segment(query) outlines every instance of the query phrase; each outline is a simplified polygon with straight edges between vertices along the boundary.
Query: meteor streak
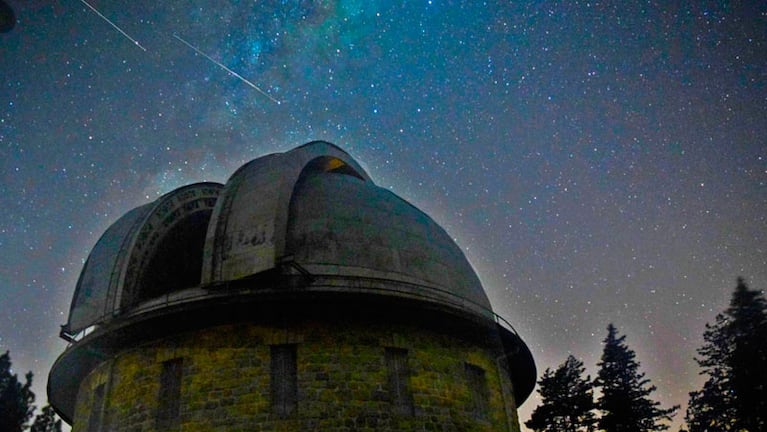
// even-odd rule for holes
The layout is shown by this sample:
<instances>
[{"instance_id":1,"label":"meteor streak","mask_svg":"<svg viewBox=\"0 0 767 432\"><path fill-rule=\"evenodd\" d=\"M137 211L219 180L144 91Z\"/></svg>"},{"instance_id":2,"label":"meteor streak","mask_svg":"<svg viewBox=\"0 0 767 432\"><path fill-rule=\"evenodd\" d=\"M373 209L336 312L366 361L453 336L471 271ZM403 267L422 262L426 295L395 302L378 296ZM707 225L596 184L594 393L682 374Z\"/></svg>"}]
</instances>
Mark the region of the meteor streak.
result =
<instances>
[{"instance_id":1,"label":"meteor streak","mask_svg":"<svg viewBox=\"0 0 767 432\"><path fill-rule=\"evenodd\" d=\"M144 51L148 51L137 41L130 36L118 26L106 17L101 13L94 7L85 0L79 0L89 8L101 18L104 20L128 39L133 42L136 46L140 48Z\"/></svg>"},{"instance_id":2,"label":"meteor streak","mask_svg":"<svg viewBox=\"0 0 767 432\"><path fill-rule=\"evenodd\" d=\"M233 76L239 79L275 103L279 105L282 103L270 95L257 86L253 83L232 70L220 62L214 59L191 44L179 36L175 34L173 36L180 41L196 52L226 71Z\"/></svg>"}]
</instances>

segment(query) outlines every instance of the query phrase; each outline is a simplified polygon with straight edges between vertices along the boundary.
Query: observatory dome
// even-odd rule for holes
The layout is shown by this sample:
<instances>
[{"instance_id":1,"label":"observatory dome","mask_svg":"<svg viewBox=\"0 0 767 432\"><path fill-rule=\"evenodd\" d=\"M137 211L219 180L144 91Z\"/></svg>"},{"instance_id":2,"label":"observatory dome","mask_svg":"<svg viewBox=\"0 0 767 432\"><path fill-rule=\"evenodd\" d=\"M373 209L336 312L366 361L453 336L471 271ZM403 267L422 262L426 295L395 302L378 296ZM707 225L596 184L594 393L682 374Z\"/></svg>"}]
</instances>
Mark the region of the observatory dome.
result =
<instances>
[{"instance_id":1,"label":"observatory dome","mask_svg":"<svg viewBox=\"0 0 767 432\"><path fill-rule=\"evenodd\" d=\"M472 267L449 235L427 215L390 191L376 186L363 169L344 151L329 143L313 142L285 153L272 154L251 161L235 172L226 184L200 183L179 188L150 203L131 210L108 228L91 252L78 282L65 331L70 334L149 307L156 310L158 297L165 303L203 300L208 292L213 297L222 295L218 287L243 279L285 276L306 276L314 281L302 287L309 292L340 291L416 298L489 318L493 316L489 301Z\"/></svg>"},{"instance_id":2,"label":"observatory dome","mask_svg":"<svg viewBox=\"0 0 767 432\"><path fill-rule=\"evenodd\" d=\"M205 411L217 404L195 405L196 398L210 398L219 393L204 391L224 384L241 385L240 374L286 383L286 387L252 386L219 403L247 406L246 411L221 420L253 427L252 411L263 413L262 426L301 419L310 430L315 419L330 415L349 415L340 408L361 402L381 413L398 406L419 425L434 413L452 412L440 421L454 426L454 415L471 422L494 413L497 424L514 424L516 407L528 397L535 385L535 364L527 346L508 323L496 315L474 270L452 238L429 216L395 194L376 185L362 167L344 151L329 143L316 141L283 153L269 154L244 164L223 184L207 182L183 186L126 213L106 230L90 253L77 282L67 323L62 326L61 337L71 343L50 370L47 397L58 413L77 430L113 421L129 430L138 425L163 429L166 421L202 424L219 415ZM461 390L457 399L445 400L443 390L419 385L433 379L412 381L413 389L407 388L405 375L431 376L436 372L444 384ZM349 381L328 371L356 369L371 392L350 394L342 387ZM325 388L332 377L336 400L316 399L321 392L308 389L297 403L298 382L305 389ZM418 391L425 405L417 408L414 398L396 399L410 390ZM396 377L383 385L379 369L385 364ZM147 380L133 380L134 374L158 379L150 388ZM404 368L407 353L413 351L412 370ZM231 359L231 367L219 367L221 359ZM359 399L353 404L338 404L351 397ZM448 365L438 371L431 369L436 363ZM182 389L182 375L189 386ZM167 391L179 398L166 398ZM294 417L279 417L289 411Z\"/></svg>"}]
</instances>

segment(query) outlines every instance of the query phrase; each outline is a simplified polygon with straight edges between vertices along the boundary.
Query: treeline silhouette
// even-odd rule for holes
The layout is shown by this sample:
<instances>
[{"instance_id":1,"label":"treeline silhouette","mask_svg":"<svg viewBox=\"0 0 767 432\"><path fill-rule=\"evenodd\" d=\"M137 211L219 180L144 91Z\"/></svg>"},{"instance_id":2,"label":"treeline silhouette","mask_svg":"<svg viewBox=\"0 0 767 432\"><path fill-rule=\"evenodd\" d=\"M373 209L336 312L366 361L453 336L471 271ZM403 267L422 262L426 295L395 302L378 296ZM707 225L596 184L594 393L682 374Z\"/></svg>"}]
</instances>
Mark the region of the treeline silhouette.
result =
<instances>
[{"instance_id":1,"label":"treeline silhouette","mask_svg":"<svg viewBox=\"0 0 767 432\"><path fill-rule=\"evenodd\" d=\"M685 419L689 432L762 432L767 431L767 304L762 291L749 289L743 278L739 277L728 308L717 316L713 324L706 324L703 346L697 350L698 355L695 359L707 379L701 390L691 392ZM639 432L668 430L668 422L680 407L663 408L651 396L656 389L639 369L634 352L625 344L625 336L619 336L614 325L609 323L596 379L584 375L585 369L582 362L570 355L556 370L547 369L538 382L541 402L525 425L537 432L588 432L598 430L609 432ZM596 387L601 391L596 401L593 392Z\"/></svg>"},{"instance_id":2,"label":"treeline silhouette","mask_svg":"<svg viewBox=\"0 0 767 432\"><path fill-rule=\"evenodd\" d=\"M62 424L60 419L58 419L51 405L46 405L36 417L30 427L29 422L32 418L36 408L34 404L35 396L31 389L33 375L31 371L25 375L23 384L19 379L17 375L13 373L10 354L7 350L4 354L0 355L0 432L20 432L28 430L32 432L61 432Z\"/></svg>"}]
</instances>

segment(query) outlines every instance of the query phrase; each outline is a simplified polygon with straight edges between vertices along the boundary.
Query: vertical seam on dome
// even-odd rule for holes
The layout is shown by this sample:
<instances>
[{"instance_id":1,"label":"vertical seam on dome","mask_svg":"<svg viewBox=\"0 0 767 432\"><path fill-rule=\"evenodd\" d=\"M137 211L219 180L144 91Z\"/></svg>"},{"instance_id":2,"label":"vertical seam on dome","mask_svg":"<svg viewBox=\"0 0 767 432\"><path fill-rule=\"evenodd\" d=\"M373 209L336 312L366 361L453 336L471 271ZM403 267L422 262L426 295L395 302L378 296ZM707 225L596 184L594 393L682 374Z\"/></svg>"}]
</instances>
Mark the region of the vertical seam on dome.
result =
<instances>
[{"instance_id":1,"label":"vertical seam on dome","mask_svg":"<svg viewBox=\"0 0 767 432\"><path fill-rule=\"evenodd\" d=\"M213 248L211 258L210 276L213 281L221 279L221 268L225 253L224 246L230 212L235 197L239 188L244 180L245 170L239 175L228 180L225 190L219 195L219 199L222 199L220 211L218 217L215 222L216 223L215 232L213 240Z\"/></svg>"}]
</instances>

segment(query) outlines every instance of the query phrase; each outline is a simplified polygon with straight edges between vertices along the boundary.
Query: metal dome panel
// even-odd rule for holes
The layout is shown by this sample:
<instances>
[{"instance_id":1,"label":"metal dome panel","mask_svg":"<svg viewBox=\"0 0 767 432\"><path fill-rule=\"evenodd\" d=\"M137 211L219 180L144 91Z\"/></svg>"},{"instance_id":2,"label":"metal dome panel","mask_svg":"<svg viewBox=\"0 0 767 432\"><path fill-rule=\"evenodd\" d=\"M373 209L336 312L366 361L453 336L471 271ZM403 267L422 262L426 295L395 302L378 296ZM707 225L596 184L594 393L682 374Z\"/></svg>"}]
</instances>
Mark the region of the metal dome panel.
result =
<instances>
[{"instance_id":1,"label":"metal dome panel","mask_svg":"<svg viewBox=\"0 0 767 432\"><path fill-rule=\"evenodd\" d=\"M296 262L313 275L367 278L401 283L396 290L409 294L416 293L441 303L457 304L487 317L492 316L490 303L473 269L459 248L446 232L427 215L390 191L348 175L320 173L304 176L296 187L291 204L286 249Z\"/></svg>"},{"instance_id":2,"label":"metal dome panel","mask_svg":"<svg viewBox=\"0 0 767 432\"><path fill-rule=\"evenodd\" d=\"M92 250L80 275L70 309L68 323L63 326L63 331L70 335L109 319L134 302L140 289L138 285L143 271L147 264L154 256L161 241L173 228L190 215L205 210L212 211L222 185L217 183L197 183L179 188L162 196L155 201L136 208L127 213L107 229ZM202 229L201 237L208 226L206 222Z\"/></svg>"},{"instance_id":3,"label":"metal dome panel","mask_svg":"<svg viewBox=\"0 0 767 432\"><path fill-rule=\"evenodd\" d=\"M272 154L253 160L242 167L230 177L213 212L207 235L203 260L202 283L209 283L236 280L273 268L285 252L285 233L287 228L288 210L294 186L304 170L311 162L319 159L329 162L315 168L333 171L344 167L360 178L369 181L367 174L347 153L332 144L316 141L284 153Z\"/></svg>"},{"instance_id":4,"label":"metal dome panel","mask_svg":"<svg viewBox=\"0 0 767 432\"><path fill-rule=\"evenodd\" d=\"M76 333L108 317L115 308L115 301L118 284L120 277L119 270L126 259L128 248L139 224L146 216L152 208L151 203L136 208L128 212L108 228L95 245L90 254L79 277L70 309L68 322L63 329L68 333Z\"/></svg>"}]
</instances>

